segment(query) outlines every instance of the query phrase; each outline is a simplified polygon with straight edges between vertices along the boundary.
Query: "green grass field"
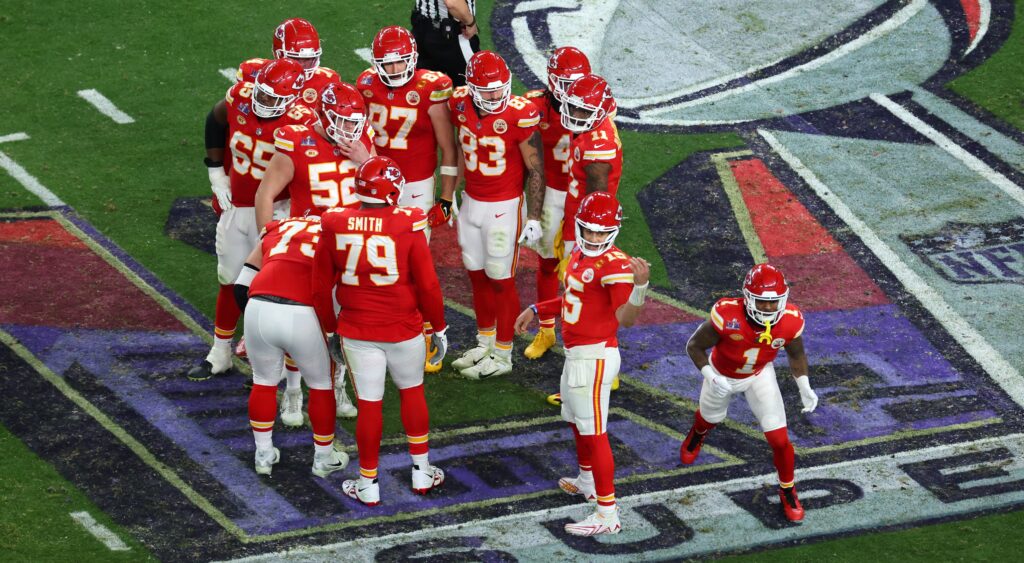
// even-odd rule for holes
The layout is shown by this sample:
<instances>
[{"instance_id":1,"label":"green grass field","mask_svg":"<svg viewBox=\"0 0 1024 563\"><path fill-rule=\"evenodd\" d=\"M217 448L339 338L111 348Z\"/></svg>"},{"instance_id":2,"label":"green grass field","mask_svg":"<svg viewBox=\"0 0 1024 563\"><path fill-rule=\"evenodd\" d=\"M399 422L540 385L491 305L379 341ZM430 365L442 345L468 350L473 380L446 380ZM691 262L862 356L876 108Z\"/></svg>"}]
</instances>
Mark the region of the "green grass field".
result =
<instances>
[{"instance_id":1,"label":"green grass field","mask_svg":"<svg viewBox=\"0 0 1024 563\"><path fill-rule=\"evenodd\" d=\"M0 33L6 45L35 46L7 50L15 56L0 57L0 73L8 79L0 136L24 130L32 140L2 144L0 149L198 309L213 317L216 258L163 234L169 208L177 198L210 195L203 167L203 123L207 112L230 84L218 71L254 56L269 56L270 31L284 18L299 15L316 23L326 48L322 62L352 81L366 65L352 51L369 45L375 31L384 25L408 23L407 2L292 2L285 5L240 5L197 2L79 3L11 0L0 6ZM144 546L0 425L0 560L138 561L152 559ZM1023 546L1024 512L1013 512L907 530L866 535L734 557L734 561L1016 560ZM692 135L622 131L627 163L620 192L628 222L618 242L626 250L652 259L655 285L667 285L669 280L634 196L638 191L688 155L698 151L743 146L739 136L731 133ZM1024 25L1017 25L1001 51L978 69L952 82L948 87L1016 128L1024 129ZM433 379L428 393L434 425L458 424L500 416L550 411L538 393L508 380L494 382L490 393L472 402L464 398L477 395L475 384L447 375ZM110 552L67 515L83 509L117 533L132 549L127 552ZM102 91L137 122L129 126L117 125L75 95L85 87ZM0 174L0 210L40 206L41 202L7 174ZM400 432L395 393L389 388L385 411L385 435ZM481 1L479 7L485 46L489 43L488 21L493 2ZM1024 0L1016 0L1018 14L1024 10Z\"/></svg>"}]
</instances>

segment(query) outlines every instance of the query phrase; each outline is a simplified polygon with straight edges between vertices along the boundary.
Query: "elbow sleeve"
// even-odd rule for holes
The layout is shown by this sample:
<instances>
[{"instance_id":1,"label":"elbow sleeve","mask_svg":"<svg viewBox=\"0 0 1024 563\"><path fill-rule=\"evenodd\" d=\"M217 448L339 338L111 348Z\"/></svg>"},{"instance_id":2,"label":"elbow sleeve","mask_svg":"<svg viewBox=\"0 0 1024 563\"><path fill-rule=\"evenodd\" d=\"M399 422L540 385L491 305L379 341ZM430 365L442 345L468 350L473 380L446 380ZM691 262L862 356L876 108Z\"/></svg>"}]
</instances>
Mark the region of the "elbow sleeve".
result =
<instances>
[{"instance_id":1,"label":"elbow sleeve","mask_svg":"<svg viewBox=\"0 0 1024 563\"><path fill-rule=\"evenodd\" d=\"M214 115L213 109L207 115L205 127L205 149L226 148L227 141L228 126L219 122Z\"/></svg>"}]
</instances>

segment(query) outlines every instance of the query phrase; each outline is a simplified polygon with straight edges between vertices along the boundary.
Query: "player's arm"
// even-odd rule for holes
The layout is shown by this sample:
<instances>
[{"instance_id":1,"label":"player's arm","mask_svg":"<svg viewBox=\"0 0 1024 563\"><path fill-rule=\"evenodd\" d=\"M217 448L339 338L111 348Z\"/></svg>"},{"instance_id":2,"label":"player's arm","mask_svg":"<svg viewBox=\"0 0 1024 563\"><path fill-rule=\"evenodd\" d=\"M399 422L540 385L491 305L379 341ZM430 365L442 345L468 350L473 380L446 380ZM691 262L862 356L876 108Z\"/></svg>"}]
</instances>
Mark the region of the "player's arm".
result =
<instances>
[{"instance_id":1,"label":"player's arm","mask_svg":"<svg viewBox=\"0 0 1024 563\"><path fill-rule=\"evenodd\" d=\"M617 320L620 325L627 328L634 326L639 316L645 301L646 292L649 285L649 264L645 259L637 257L629 257L629 267L633 275L633 284L627 298L622 302L619 297L613 292L613 303L617 305L615 314Z\"/></svg>"},{"instance_id":2,"label":"player's arm","mask_svg":"<svg viewBox=\"0 0 1024 563\"><path fill-rule=\"evenodd\" d=\"M249 298L248 294L251 283L262 266L262 244L257 244L250 254L247 258L233 286L234 297L238 305L240 310L244 311Z\"/></svg>"},{"instance_id":3,"label":"player's arm","mask_svg":"<svg viewBox=\"0 0 1024 563\"><path fill-rule=\"evenodd\" d=\"M686 349L688 355L698 369L703 371L704 367L709 366L709 359L707 354L707 350L713 347L719 342L720 336L712 325L710 321L704 321L693 334L687 342Z\"/></svg>"},{"instance_id":4,"label":"player's arm","mask_svg":"<svg viewBox=\"0 0 1024 563\"><path fill-rule=\"evenodd\" d=\"M562 300L561 296L533 304L522 311L515 321L514 327L516 334L520 335L525 334L530 324L535 317L539 315L546 316L551 316L559 314L561 308Z\"/></svg>"},{"instance_id":5,"label":"player's arm","mask_svg":"<svg viewBox=\"0 0 1024 563\"><path fill-rule=\"evenodd\" d=\"M816 407L818 403L818 398L815 392L811 388L808 375L809 373L809 364L804 349L802 337L798 335L787 343L784 348L788 358L791 371L800 392L802 402L804 407L801 412L812 412Z\"/></svg>"},{"instance_id":6,"label":"player's arm","mask_svg":"<svg viewBox=\"0 0 1024 563\"><path fill-rule=\"evenodd\" d=\"M527 219L539 221L541 216L545 189L543 154L543 147L540 132L535 129L527 139L518 143L527 172L526 188L528 200L528 210Z\"/></svg>"},{"instance_id":7,"label":"player's arm","mask_svg":"<svg viewBox=\"0 0 1024 563\"><path fill-rule=\"evenodd\" d=\"M449 216L456 187L456 183L459 173L459 157L457 152L454 131L451 126L451 116L447 103L434 103L428 111L437 144L441 152L440 174L441 178L441 191L439 202L445 212L445 217Z\"/></svg>"},{"instance_id":8,"label":"player's arm","mask_svg":"<svg viewBox=\"0 0 1024 563\"><path fill-rule=\"evenodd\" d=\"M612 164L605 162L591 162L584 167L586 185L585 192L590 193L599 191L604 192L608 191L609 176L612 170Z\"/></svg>"},{"instance_id":9,"label":"player's arm","mask_svg":"<svg viewBox=\"0 0 1024 563\"><path fill-rule=\"evenodd\" d=\"M257 228L261 230L272 220L274 200L285 188L294 176L294 163L287 155L277 152L271 159L255 195L255 208Z\"/></svg>"},{"instance_id":10,"label":"player's arm","mask_svg":"<svg viewBox=\"0 0 1024 563\"><path fill-rule=\"evenodd\" d=\"M425 321L430 323L434 331L443 332L447 326L445 318L443 297L440 285L425 236L421 233L422 227L411 233L402 236L410 236L412 240L409 257L409 263L417 297L418 307Z\"/></svg>"},{"instance_id":11,"label":"player's arm","mask_svg":"<svg viewBox=\"0 0 1024 563\"><path fill-rule=\"evenodd\" d=\"M334 311L333 293L337 277L334 261L334 248L336 238L328 222L321 220L321 231L314 255L312 277L312 294L314 310L324 333L332 333L336 332L337 318Z\"/></svg>"},{"instance_id":12,"label":"player's arm","mask_svg":"<svg viewBox=\"0 0 1024 563\"><path fill-rule=\"evenodd\" d=\"M227 102L223 99L215 104L207 116L205 127L205 137L206 157L203 162L207 167L211 190L217 201L217 205L222 213L231 207L230 179L224 169L224 160L229 130L227 119Z\"/></svg>"}]
</instances>

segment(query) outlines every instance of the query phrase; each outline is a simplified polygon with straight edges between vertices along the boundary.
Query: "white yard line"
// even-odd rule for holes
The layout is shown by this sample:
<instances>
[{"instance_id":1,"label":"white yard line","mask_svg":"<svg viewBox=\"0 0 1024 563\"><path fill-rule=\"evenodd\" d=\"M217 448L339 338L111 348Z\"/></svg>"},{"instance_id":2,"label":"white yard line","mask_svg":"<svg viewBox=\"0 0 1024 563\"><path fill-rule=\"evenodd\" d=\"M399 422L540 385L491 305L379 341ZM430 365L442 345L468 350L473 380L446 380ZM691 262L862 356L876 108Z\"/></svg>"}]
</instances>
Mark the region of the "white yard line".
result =
<instances>
[{"instance_id":1,"label":"white yard line","mask_svg":"<svg viewBox=\"0 0 1024 563\"><path fill-rule=\"evenodd\" d=\"M80 524L91 534L104 544L107 548L113 551L127 551L131 549L113 532L108 528L95 520L90 513L83 511L70 513L71 517Z\"/></svg>"},{"instance_id":2,"label":"white yard line","mask_svg":"<svg viewBox=\"0 0 1024 563\"><path fill-rule=\"evenodd\" d=\"M910 295L917 299L963 347L1000 387L1019 405L1024 406L1024 382L1019 371L1013 366L979 333L909 266L825 184L769 131L759 129L758 133L771 147L815 192L836 213L895 276Z\"/></svg>"},{"instance_id":3,"label":"white yard line","mask_svg":"<svg viewBox=\"0 0 1024 563\"><path fill-rule=\"evenodd\" d=\"M926 137L970 169L997 187L1022 206L1024 206L1024 190L1005 176L993 169L987 164L917 117L900 105L884 95L876 93L871 95L870 98L919 133Z\"/></svg>"},{"instance_id":4,"label":"white yard line","mask_svg":"<svg viewBox=\"0 0 1024 563\"><path fill-rule=\"evenodd\" d=\"M218 72L232 83L236 82L238 68L221 68Z\"/></svg>"},{"instance_id":5,"label":"white yard line","mask_svg":"<svg viewBox=\"0 0 1024 563\"><path fill-rule=\"evenodd\" d=\"M369 48L359 48L354 50L355 54L367 63L372 65L372 50Z\"/></svg>"},{"instance_id":6,"label":"white yard line","mask_svg":"<svg viewBox=\"0 0 1024 563\"><path fill-rule=\"evenodd\" d=\"M100 112L119 124L129 124L134 122L133 118L116 107L112 101L111 101L98 91L94 89L78 90L77 95L90 103Z\"/></svg>"},{"instance_id":7,"label":"white yard line","mask_svg":"<svg viewBox=\"0 0 1024 563\"><path fill-rule=\"evenodd\" d=\"M47 205L51 207L57 207L67 205L62 200L30 174L20 165L0 150L0 167L7 171L10 175L27 189L38 197Z\"/></svg>"},{"instance_id":8,"label":"white yard line","mask_svg":"<svg viewBox=\"0 0 1024 563\"><path fill-rule=\"evenodd\" d=\"M3 143L15 141L26 140L30 138L26 133L22 132L10 134L8 135L0 136L0 143Z\"/></svg>"}]
</instances>

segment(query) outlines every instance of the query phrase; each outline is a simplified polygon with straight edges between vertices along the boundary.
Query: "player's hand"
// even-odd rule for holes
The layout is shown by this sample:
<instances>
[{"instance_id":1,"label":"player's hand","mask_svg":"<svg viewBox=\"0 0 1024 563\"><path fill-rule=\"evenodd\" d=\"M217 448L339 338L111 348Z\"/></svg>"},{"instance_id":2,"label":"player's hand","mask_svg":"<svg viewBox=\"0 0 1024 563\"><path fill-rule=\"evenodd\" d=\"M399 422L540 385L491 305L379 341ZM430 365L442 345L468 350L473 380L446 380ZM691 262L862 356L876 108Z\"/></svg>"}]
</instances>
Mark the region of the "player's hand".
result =
<instances>
[{"instance_id":1,"label":"player's hand","mask_svg":"<svg viewBox=\"0 0 1024 563\"><path fill-rule=\"evenodd\" d=\"M442 362L446 354L448 343L446 332L448 328L447 325L444 330L433 332L430 336L430 346L438 351L430 358L430 364L433 366L439 366Z\"/></svg>"},{"instance_id":2,"label":"player's hand","mask_svg":"<svg viewBox=\"0 0 1024 563\"><path fill-rule=\"evenodd\" d=\"M438 202L432 207L428 213L428 219L429 225L433 228L445 223L451 225L452 217L452 212L453 202L442 198L440 198Z\"/></svg>"},{"instance_id":3,"label":"player's hand","mask_svg":"<svg viewBox=\"0 0 1024 563\"><path fill-rule=\"evenodd\" d=\"M333 360L339 364L344 364L345 362L344 356L341 349L341 336L335 333L330 333L328 336L328 350Z\"/></svg>"},{"instance_id":4,"label":"player's hand","mask_svg":"<svg viewBox=\"0 0 1024 563\"><path fill-rule=\"evenodd\" d=\"M800 392L801 399L803 406L802 412L809 413L814 411L818 403L818 398L816 394L812 389L810 385L808 376L804 375L795 378L796 383Z\"/></svg>"},{"instance_id":5,"label":"player's hand","mask_svg":"<svg viewBox=\"0 0 1024 563\"><path fill-rule=\"evenodd\" d=\"M229 210L232 207L230 181L222 166L208 167L208 174L211 185L211 189L215 197L222 212Z\"/></svg>"},{"instance_id":6,"label":"player's hand","mask_svg":"<svg viewBox=\"0 0 1024 563\"><path fill-rule=\"evenodd\" d=\"M522 311L515 321L514 328L516 334L519 335L525 334L530 324L533 320L535 316L534 312L531 307Z\"/></svg>"},{"instance_id":7,"label":"player's hand","mask_svg":"<svg viewBox=\"0 0 1024 563\"><path fill-rule=\"evenodd\" d=\"M711 393L717 397L722 398L728 397L732 390L730 383L726 377L716 372L710 365L707 365L701 369L701 374L705 377L705 382L709 385Z\"/></svg>"},{"instance_id":8,"label":"player's hand","mask_svg":"<svg viewBox=\"0 0 1024 563\"><path fill-rule=\"evenodd\" d=\"M642 286L648 283L650 275L650 264L645 259L638 257L630 257L629 264L634 276L634 285Z\"/></svg>"},{"instance_id":9,"label":"player's hand","mask_svg":"<svg viewBox=\"0 0 1024 563\"><path fill-rule=\"evenodd\" d=\"M543 233L541 227L540 221L533 219L528 219L525 225L518 241L521 245L525 243L528 246L534 246L541 238Z\"/></svg>"},{"instance_id":10,"label":"player's hand","mask_svg":"<svg viewBox=\"0 0 1024 563\"><path fill-rule=\"evenodd\" d=\"M338 146L342 155L353 162L358 166L370 158L370 152L360 140L350 142L344 142L338 143Z\"/></svg>"}]
</instances>

